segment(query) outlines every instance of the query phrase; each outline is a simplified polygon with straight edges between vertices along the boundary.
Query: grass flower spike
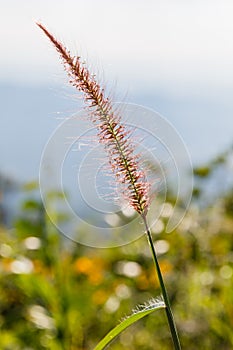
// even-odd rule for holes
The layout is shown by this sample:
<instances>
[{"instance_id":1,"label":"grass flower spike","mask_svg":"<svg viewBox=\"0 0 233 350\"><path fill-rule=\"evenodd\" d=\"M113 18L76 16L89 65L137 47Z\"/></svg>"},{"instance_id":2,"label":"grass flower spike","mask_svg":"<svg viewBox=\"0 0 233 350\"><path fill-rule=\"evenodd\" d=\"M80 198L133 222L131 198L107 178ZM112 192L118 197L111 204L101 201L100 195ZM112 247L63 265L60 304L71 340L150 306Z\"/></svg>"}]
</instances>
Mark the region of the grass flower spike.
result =
<instances>
[{"instance_id":1,"label":"grass flower spike","mask_svg":"<svg viewBox=\"0 0 233 350\"><path fill-rule=\"evenodd\" d=\"M147 221L147 215L150 198L150 184L146 178L146 174L140 164L140 155L137 154L129 131L124 126L119 115L113 108L111 99L105 96L105 91L100 86L93 75L89 71L87 67L83 64L78 56L71 56L70 52L40 23L36 23L42 30L53 44L63 60L64 66L70 78L70 82L78 91L82 92L86 103L89 115L92 121L95 125L98 131L99 142L103 144L108 156L109 162L116 177L117 181L124 185L123 192L130 205L136 210L143 220L145 227L148 240L160 285L164 301L166 314L175 350L181 349L177 332L168 296L157 257L150 230Z\"/></svg>"},{"instance_id":2,"label":"grass flower spike","mask_svg":"<svg viewBox=\"0 0 233 350\"><path fill-rule=\"evenodd\" d=\"M83 64L78 56L72 57L63 45L41 24L37 23L54 45L56 49L59 53L63 61L65 69L70 77L70 83L77 89L84 94L84 99L88 107L90 117L97 127L98 131L99 140L104 146L108 154L109 162L116 177L119 182L125 185L124 191L125 197L133 208L142 216L146 216L149 204L149 197L150 183L147 181L145 172L139 166L139 155L135 155L135 150L129 138L129 133L121 121L120 116L114 111L110 98L105 96L105 91L100 86L84 64Z\"/></svg>"}]
</instances>

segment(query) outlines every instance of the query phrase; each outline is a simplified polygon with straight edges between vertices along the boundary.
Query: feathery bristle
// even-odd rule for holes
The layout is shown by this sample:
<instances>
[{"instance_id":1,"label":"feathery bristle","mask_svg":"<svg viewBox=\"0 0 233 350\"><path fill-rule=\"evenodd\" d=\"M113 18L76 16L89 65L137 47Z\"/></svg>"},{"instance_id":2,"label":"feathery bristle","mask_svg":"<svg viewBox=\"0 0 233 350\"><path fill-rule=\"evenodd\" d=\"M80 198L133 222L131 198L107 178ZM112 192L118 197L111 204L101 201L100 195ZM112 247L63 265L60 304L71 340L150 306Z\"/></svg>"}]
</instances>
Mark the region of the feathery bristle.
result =
<instances>
[{"instance_id":1,"label":"feathery bristle","mask_svg":"<svg viewBox=\"0 0 233 350\"><path fill-rule=\"evenodd\" d=\"M90 117L95 124L98 130L99 141L103 144L109 157L109 162L116 177L117 181L125 185L126 189L124 190L125 196L131 206L142 216L146 216L149 204L149 197L150 183L147 181L145 172L139 166L139 155L135 156L135 150L131 139L129 133L121 122L120 117L114 112L110 98L105 97L104 90L97 82L86 66L83 65L78 56L72 57L67 49L41 24L36 23L42 30L53 44L63 60L64 66L70 78L70 82L76 89L84 94L84 99L88 107Z\"/></svg>"}]
</instances>

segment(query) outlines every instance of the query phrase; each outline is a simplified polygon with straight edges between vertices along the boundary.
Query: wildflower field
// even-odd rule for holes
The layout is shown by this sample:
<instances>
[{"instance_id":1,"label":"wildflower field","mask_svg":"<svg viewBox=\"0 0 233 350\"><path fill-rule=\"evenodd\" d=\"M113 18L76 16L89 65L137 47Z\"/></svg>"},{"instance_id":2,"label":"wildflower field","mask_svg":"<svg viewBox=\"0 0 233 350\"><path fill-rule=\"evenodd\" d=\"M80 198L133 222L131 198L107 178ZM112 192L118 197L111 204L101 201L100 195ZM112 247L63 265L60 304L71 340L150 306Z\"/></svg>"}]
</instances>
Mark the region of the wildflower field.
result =
<instances>
[{"instance_id":1,"label":"wildflower field","mask_svg":"<svg viewBox=\"0 0 233 350\"><path fill-rule=\"evenodd\" d=\"M152 298L160 295L159 283L155 277L153 264L147 242L144 236L136 241L121 247L104 249L90 248L71 241L58 232L46 215L43 205L35 195L37 187L29 184L24 188L26 200L22 202L20 212L10 229L1 224L0 239L0 267L1 271L0 288L0 324L1 330L0 349L6 350L11 349L28 350L51 349L82 350L93 349L100 340L138 305L145 303ZM194 196L190 208L182 222L171 234L165 233L164 228L173 204L172 198L166 204L165 209L156 225L152 230L153 239L163 275L167 285L182 347L186 349L233 349L233 255L232 251L233 217L233 198L230 189L224 195L220 193L207 204L201 207L206 195L201 193L210 180L211 173L209 165L195 170L198 186L194 190ZM148 350L153 349L172 349L172 343L164 310L157 310L139 321L127 329L110 344L110 349ZM56 215L57 221L65 219L60 213ZM217 166L223 168L224 162Z\"/></svg>"}]
</instances>

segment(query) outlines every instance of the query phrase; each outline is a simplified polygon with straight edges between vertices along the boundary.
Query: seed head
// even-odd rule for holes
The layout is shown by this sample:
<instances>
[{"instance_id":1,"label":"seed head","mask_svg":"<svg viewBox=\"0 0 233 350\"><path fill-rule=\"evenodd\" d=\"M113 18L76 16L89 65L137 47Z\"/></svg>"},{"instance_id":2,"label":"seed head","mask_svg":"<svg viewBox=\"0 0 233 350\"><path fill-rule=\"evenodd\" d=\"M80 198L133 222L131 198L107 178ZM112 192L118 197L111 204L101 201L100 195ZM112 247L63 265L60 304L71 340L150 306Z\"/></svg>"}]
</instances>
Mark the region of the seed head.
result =
<instances>
[{"instance_id":1,"label":"seed head","mask_svg":"<svg viewBox=\"0 0 233 350\"><path fill-rule=\"evenodd\" d=\"M81 61L79 56L72 56L65 46L60 42L41 24L37 24L51 41L60 55L67 73L70 79L69 82L79 91L83 93L85 103L88 107L89 116L96 127L98 131L99 142L103 144L108 156L109 162L116 177L117 181L124 185L124 194L130 205L142 216L146 216L149 204L149 198L150 184L146 178L146 174L140 166L140 155L136 154L134 145L129 132L123 124L119 115L114 111L111 99L105 96L105 90L102 88L88 69Z\"/></svg>"}]
</instances>

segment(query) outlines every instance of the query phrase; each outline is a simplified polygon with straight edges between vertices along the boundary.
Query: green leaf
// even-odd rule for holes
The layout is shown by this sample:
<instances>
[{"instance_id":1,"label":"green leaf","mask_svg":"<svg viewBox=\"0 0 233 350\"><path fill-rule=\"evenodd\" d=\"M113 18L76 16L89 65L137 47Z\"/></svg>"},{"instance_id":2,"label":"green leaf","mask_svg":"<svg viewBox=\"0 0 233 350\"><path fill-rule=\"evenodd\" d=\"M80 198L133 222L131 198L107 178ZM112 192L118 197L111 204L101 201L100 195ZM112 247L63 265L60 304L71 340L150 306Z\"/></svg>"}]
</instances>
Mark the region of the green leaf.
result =
<instances>
[{"instance_id":1,"label":"green leaf","mask_svg":"<svg viewBox=\"0 0 233 350\"><path fill-rule=\"evenodd\" d=\"M97 345L94 349L95 350L101 350L105 348L114 339L128 327L136 322L142 318L159 309L165 308L165 304L162 300L152 299L150 302L144 305L139 307L135 310L134 309L133 314L124 319L121 323L111 330Z\"/></svg>"},{"instance_id":2,"label":"green leaf","mask_svg":"<svg viewBox=\"0 0 233 350\"><path fill-rule=\"evenodd\" d=\"M29 182L23 185L23 190L28 191L30 191L37 190L39 186L37 181L32 181L30 182Z\"/></svg>"},{"instance_id":3,"label":"green leaf","mask_svg":"<svg viewBox=\"0 0 233 350\"><path fill-rule=\"evenodd\" d=\"M21 204L22 210L27 210L25 211L32 210L41 210L42 206L42 204L38 201L33 199L29 199L25 201Z\"/></svg>"},{"instance_id":4,"label":"green leaf","mask_svg":"<svg viewBox=\"0 0 233 350\"><path fill-rule=\"evenodd\" d=\"M209 176L211 172L211 168L208 166L201 166L203 167L198 167L193 169L193 171L194 175L200 178L204 178Z\"/></svg>"}]
</instances>

